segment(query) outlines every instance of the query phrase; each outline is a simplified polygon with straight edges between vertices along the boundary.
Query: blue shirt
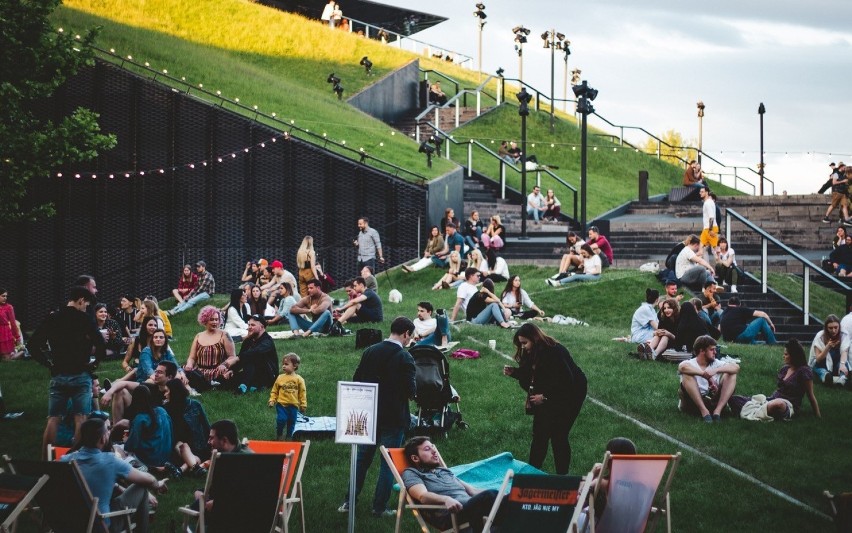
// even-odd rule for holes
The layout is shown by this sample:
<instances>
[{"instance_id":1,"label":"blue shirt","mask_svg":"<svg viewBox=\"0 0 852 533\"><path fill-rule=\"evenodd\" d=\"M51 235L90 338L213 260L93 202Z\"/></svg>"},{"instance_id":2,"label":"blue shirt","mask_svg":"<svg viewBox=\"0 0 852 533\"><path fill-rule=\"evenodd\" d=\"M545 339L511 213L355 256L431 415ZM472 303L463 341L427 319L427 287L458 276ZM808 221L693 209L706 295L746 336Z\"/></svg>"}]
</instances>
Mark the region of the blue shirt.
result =
<instances>
[{"instance_id":1,"label":"blue shirt","mask_svg":"<svg viewBox=\"0 0 852 533\"><path fill-rule=\"evenodd\" d=\"M459 246L459 253L464 257L464 239L457 230L452 236L446 238L446 240L449 252L454 251L456 246Z\"/></svg>"},{"instance_id":2,"label":"blue shirt","mask_svg":"<svg viewBox=\"0 0 852 533\"><path fill-rule=\"evenodd\" d=\"M134 453L141 462L148 466L161 466L169 460L172 447L172 429L171 420L166 411L161 407L155 407L153 411L157 419L157 426L155 430L151 429L152 424L151 417L145 413L138 413L132 421L128 438L125 444L125 451Z\"/></svg>"},{"instance_id":3,"label":"blue shirt","mask_svg":"<svg viewBox=\"0 0 852 533\"><path fill-rule=\"evenodd\" d=\"M146 346L139 355L139 363L136 370L136 381L139 383L144 383L153 373L156 366L163 361L169 361L175 364L180 370L181 366L176 360L173 353L170 348L162 356L159 360L154 360L151 348Z\"/></svg>"},{"instance_id":4,"label":"blue shirt","mask_svg":"<svg viewBox=\"0 0 852 533\"><path fill-rule=\"evenodd\" d=\"M126 462L119 459L112 453L106 453L94 448L83 447L79 450L63 456L59 461L66 462L75 460L94 497L98 497L98 509L101 514L109 513L114 485L119 478L126 478L129 474L132 467Z\"/></svg>"}]
</instances>

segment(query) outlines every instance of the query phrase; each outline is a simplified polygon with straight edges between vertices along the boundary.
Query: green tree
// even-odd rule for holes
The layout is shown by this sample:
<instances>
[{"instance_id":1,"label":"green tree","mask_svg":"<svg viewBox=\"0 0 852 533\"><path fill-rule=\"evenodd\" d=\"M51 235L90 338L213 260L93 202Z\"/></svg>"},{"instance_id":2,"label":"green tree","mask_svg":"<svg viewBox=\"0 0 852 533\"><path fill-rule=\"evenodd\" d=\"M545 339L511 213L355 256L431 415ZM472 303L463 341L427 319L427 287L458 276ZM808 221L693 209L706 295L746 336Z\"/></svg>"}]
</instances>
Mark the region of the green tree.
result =
<instances>
[{"instance_id":1,"label":"green tree","mask_svg":"<svg viewBox=\"0 0 852 533\"><path fill-rule=\"evenodd\" d=\"M82 67L93 64L91 46L97 31L92 29L84 35L69 35L53 29L49 21L49 16L61 0L1 0L0 5L0 199L0 225L53 215L55 209L51 203L33 205L25 199L29 181L33 179L47 179L51 170L91 160L101 151L111 149L116 143L116 136L101 134L97 120L99 115L80 107L67 116L51 119L37 116L33 110Z\"/></svg>"},{"instance_id":2,"label":"green tree","mask_svg":"<svg viewBox=\"0 0 852 533\"><path fill-rule=\"evenodd\" d=\"M650 154L656 154L659 147L661 159L676 165L683 165L684 160L696 159L697 153L696 149L692 148L690 143L686 143L680 133L672 129L659 136L663 143L658 143L657 139L649 138L645 144L644 151Z\"/></svg>"}]
</instances>

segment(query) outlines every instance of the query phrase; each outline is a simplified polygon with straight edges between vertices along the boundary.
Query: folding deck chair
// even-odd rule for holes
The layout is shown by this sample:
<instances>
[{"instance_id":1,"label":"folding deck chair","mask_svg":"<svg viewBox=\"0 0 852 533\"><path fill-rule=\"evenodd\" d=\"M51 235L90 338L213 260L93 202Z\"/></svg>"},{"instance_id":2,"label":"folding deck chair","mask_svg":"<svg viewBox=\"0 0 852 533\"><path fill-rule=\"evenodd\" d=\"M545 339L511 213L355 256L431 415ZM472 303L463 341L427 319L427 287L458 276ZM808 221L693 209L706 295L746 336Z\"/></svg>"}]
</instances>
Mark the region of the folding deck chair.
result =
<instances>
[{"instance_id":1,"label":"folding deck chair","mask_svg":"<svg viewBox=\"0 0 852 533\"><path fill-rule=\"evenodd\" d=\"M49 476L43 475L37 478L4 473L0 475L0 532L5 533L15 531L17 518L27 507L37 494L48 481Z\"/></svg>"},{"instance_id":2,"label":"folding deck chair","mask_svg":"<svg viewBox=\"0 0 852 533\"><path fill-rule=\"evenodd\" d=\"M55 446L51 444L47 444L47 452L46 456L48 461L58 461L66 454L70 451L70 447Z\"/></svg>"},{"instance_id":3,"label":"folding deck chair","mask_svg":"<svg viewBox=\"0 0 852 533\"><path fill-rule=\"evenodd\" d=\"M388 465L400 489L396 518L395 533L399 533L404 509L411 510L423 533L429 532L431 528L422 517L420 511L425 510L443 510L446 506L420 504L411 497L405 487L401 474L405 469L413 466L405 455L403 448L387 448L380 445L380 450L384 459ZM456 515L454 512L451 516L453 527L443 533L450 531L457 533L463 528L468 527L469 523L458 524ZM500 489L499 494L505 493L508 484L513 475L513 471L511 469L506 472ZM499 496L493 507L491 514L496 514L495 510L499 504ZM446 467L442 457L440 461L442 467Z\"/></svg>"},{"instance_id":4,"label":"folding deck chair","mask_svg":"<svg viewBox=\"0 0 852 533\"><path fill-rule=\"evenodd\" d=\"M293 456L285 477L282 473L282 505L275 524L275 530L287 533L289 518L298 503L302 528L302 533L306 532L305 523L303 487L301 480L310 444L310 439L304 442L286 441L272 441L248 440L247 445L253 452L265 454L269 453L286 454L292 452Z\"/></svg>"},{"instance_id":5,"label":"folding deck chair","mask_svg":"<svg viewBox=\"0 0 852 533\"><path fill-rule=\"evenodd\" d=\"M198 511L187 506L179 509L185 516L182 530L186 531L190 520L198 519L197 533L215 532L231 533L239 531L254 532L272 531L282 504L282 477L286 478L293 454L280 454L222 453L218 452L213 454L204 490L203 500L199 502ZM204 502L214 501L212 511L207 511Z\"/></svg>"},{"instance_id":6,"label":"folding deck chair","mask_svg":"<svg viewBox=\"0 0 852 533\"><path fill-rule=\"evenodd\" d=\"M35 499L42 514L43 526L47 526L56 533L109 533L105 519L125 521L124 530L129 532L134 528L130 518L137 510L129 508L102 514L98 510L98 498L93 496L76 462L39 461L25 460L9 460L10 467L16 474L34 477L49 476L48 480L44 487L36 494Z\"/></svg>"},{"instance_id":7,"label":"folding deck chair","mask_svg":"<svg viewBox=\"0 0 852 533\"><path fill-rule=\"evenodd\" d=\"M512 486L507 497L503 495L505 491L501 491L486 521L483 531L488 532L495 519L504 496L506 500L504 505L503 518L500 528L504 531L534 531L538 533L558 533L576 531L579 517L589 490L589 483L583 483L584 477L575 476L516 474L512 480ZM587 475L585 479L590 480L591 476Z\"/></svg>"},{"instance_id":8,"label":"folding deck chair","mask_svg":"<svg viewBox=\"0 0 852 533\"><path fill-rule=\"evenodd\" d=\"M594 533L606 533L610 532L627 533L653 531L661 514L665 514L667 531L671 532L670 496L669 492L672 480L681 457L680 453L673 455L616 455L606 452L601 473L609 472L609 480L607 492L607 503L599 522L595 520L595 500L602 488L602 483L597 483L590 503L587 523ZM659 488L667 469L668 473L661 489Z\"/></svg>"}]
</instances>

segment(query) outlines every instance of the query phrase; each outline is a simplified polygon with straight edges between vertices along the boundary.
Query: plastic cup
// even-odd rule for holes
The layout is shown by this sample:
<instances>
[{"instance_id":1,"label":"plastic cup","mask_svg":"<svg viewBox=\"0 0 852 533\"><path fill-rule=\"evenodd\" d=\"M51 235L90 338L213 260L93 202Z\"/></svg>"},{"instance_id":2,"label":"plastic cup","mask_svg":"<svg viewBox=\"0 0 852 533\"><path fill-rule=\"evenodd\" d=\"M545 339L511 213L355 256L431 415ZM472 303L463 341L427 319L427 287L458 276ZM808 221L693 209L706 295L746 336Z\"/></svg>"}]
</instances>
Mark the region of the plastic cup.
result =
<instances>
[{"instance_id":1,"label":"plastic cup","mask_svg":"<svg viewBox=\"0 0 852 533\"><path fill-rule=\"evenodd\" d=\"M488 340L488 347L492 350L496 349L496 340L491 339L493 340Z\"/></svg>"}]
</instances>

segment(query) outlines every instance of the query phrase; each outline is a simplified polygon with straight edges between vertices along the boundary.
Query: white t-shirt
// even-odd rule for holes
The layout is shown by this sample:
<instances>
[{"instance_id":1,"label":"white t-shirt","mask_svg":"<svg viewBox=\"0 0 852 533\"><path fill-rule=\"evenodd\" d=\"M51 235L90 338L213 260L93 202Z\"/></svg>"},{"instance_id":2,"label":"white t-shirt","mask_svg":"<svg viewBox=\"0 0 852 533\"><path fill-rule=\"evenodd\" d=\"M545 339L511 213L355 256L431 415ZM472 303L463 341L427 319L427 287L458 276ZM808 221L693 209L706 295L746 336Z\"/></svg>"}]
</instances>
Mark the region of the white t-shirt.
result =
<instances>
[{"instance_id":1,"label":"white t-shirt","mask_svg":"<svg viewBox=\"0 0 852 533\"><path fill-rule=\"evenodd\" d=\"M684 275L686 271L696 265L690 260L697 255L695 253L688 245L678 254L675 266L675 276L679 279Z\"/></svg>"},{"instance_id":2,"label":"white t-shirt","mask_svg":"<svg viewBox=\"0 0 852 533\"><path fill-rule=\"evenodd\" d=\"M532 308L534 304L527 292L527 291L522 288L520 289L521 297L521 302L522 306L528 309ZM510 291L502 298L502 302L508 306L511 307L518 303L514 293Z\"/></svg>"},{"instance_id":3,"label":"white t-shirt","mask_svg":"<svg viewBox=\"0 0 852 533\"><path fill-rule=\"evenodd\" d=\"M508 280L510 276L507 262L501 257L498 256L495 261L495 265L492 273L499 275ZM487 261L483 263L487 265Z\"/></svg>"},{"instance_id":4,"label":"white t-shirt","mask_svg":"<svg viewBox=\"0 0 852 533\"><path fill-rule=\"evenodd\" d=\"M631 323L631 341L639 343L650 340L655 329L651 322L657 322L658 318L652 304L644 303L634 312Z\"/></svg>"},{"instance_id":5,"label":"white t-shirt","mask_svg":"<svg viewBox=\"0 0 852 533\"><path fill-rule=\"evenodd\" d=\"M850 312L841 319L840 323L840 327L841 333L846 334L847 339L852 339L852 312Z\"/></svg>"},{"instance_id":6,"label":"white t-shirt","mask_svg":"<svg viewBox=\"0 0 852 533\"><path fill-rule=\"evenodd\" d=\"M695 378L701 395L706 395L709 390L709 382L703 377L696 374ZM687 365L697 370L701 370L696 358L692 358L685 361L680 365ZM726 365L717 359L714 359L712 363L706 367L706 371ZM720 375L716 374L711 378L717 386L719 385ZM680 379L682 384L683 379L682 375L679 370Z\"/></svg>"},{"instance_id":7,"label":"white t-shirt","mask_svg":"<svg viewBox=\"0 0 852 533\"><path fill-rule=\"evenodd\" d=\"M723 253L719 253L718 257L720 261L726 261L730 258L732 261L731 266L736 266L735 251L730 247Z\"/></svg>"},{"instance_id":8,"label":"white t-shirt","mask_svg":"<svg viewBox=\"0 0 852 533\"><path fill-rule=\"evenodd\" d=\"M601 274L602 268L602 263L600 257L597 255L593 255L588 258L584 258L584 274L595 275Z\"/></svg>"},{"instance_id":9,"label":"white t-shirt","mask_svg":"<svg viewBox=\"0 0 852 533\"><path fill-rule=\"evenodd\" d=\"M421 320L417 318L413 320L415 331L415 335L422 338L430 334L435 331L437 326L437 322L435 318L429 318L425 320Z\"/></svg>"},{"instance_id":10,"label":"white t-shirt","mask_svg":"<svg viewBox=\"0 0 852 533\"><path fill-rule=\"evenodd\" d=\"M714 220L714 226L718 227L719 220L715 220L716 214L716 207L715 203L709 195L703 203L702 211L703 219L703 229L712 229L710 226L710 219L713 218Z\"/></svg>"},{"instance_id":11,"label":"white t-shirt","mask_svg":"<svg viewBox=\"0 0 852 533\"><path fill-rule=\"evenodd\" d=\"M466 308L469 301L472 296L478 292L478 290L476 286L465 281L458 287L457 292L457 297L462 299L461 309L466 312Z\"/></svg>"},{"instance_id":12,"label":"white t-shirt","mask_svg":"<svg viewBox=\"0 0 852 533\"><path fill-rule=\"evenodd\" d=\"M533 193L528 194L528 203L527 207L532 208L539 209L545 207L544 196L540 194Z\"/></svg>"}]
</instances>

